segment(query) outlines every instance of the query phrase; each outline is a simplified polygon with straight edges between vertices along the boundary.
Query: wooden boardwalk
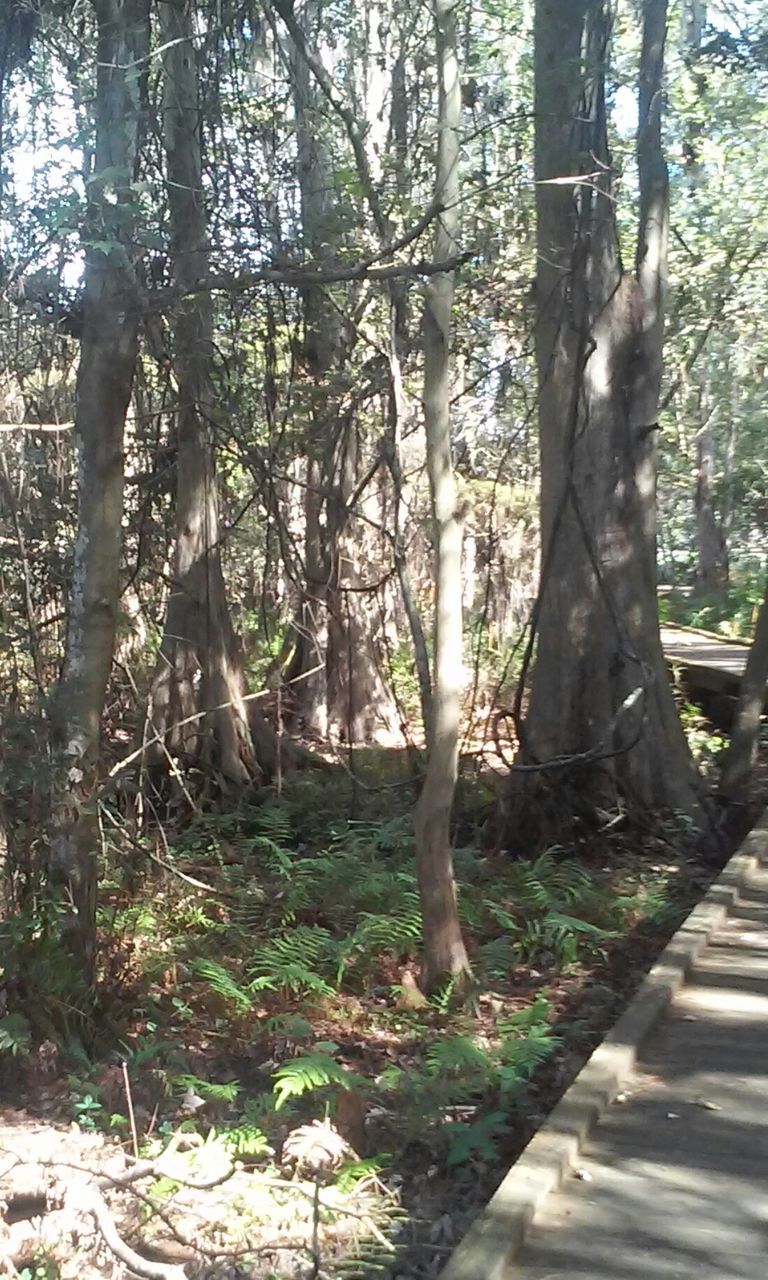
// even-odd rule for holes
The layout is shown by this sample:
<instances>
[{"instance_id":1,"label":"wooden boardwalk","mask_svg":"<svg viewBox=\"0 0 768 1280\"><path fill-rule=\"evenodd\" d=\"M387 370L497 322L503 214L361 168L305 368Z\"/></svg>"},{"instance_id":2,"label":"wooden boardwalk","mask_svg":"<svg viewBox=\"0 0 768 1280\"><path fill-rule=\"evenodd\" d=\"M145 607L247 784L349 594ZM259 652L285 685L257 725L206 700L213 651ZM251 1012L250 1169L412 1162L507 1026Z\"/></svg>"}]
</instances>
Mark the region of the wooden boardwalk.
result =
<instances>
[{"instance_id":1,"label":"wooden boardwalk","mask_svg":"<svg viewBox=\"0 0 768 1280\"><path fill-rule=\"evenodd\" d=\"M680 668L684 679L693 688L737 697L749 650L748 644L722 639L711 633L695 629L664 625L661 629L661 638L665 656L669 663Z\"/></svg>"},{"instance_id":2,"label":"wooden boardwalk","mask_svg":"<svg viewBox=\"0 0 768 1280\"><path fill-rule=\"evenodd\" d=\"M633 1078L592 1134L574 1172L559 1191L549 1196L536 1217L517 1263L504 1272L512 1280L728 1280L765 1280L768 1275L768 873L764 866L752 871L738 904L699 956L690 979L677 996L644 1050Z\"/></svg>"}]
</instances>

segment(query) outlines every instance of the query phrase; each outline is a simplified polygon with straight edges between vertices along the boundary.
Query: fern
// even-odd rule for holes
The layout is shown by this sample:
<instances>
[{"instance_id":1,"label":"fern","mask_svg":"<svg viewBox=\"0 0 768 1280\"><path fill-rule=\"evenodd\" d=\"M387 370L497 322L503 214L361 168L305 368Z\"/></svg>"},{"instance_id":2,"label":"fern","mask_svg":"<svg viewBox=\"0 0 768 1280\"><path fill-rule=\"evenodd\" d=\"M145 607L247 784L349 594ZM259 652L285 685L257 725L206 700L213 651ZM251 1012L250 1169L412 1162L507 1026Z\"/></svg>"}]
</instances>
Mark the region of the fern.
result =
<instances>
[{"instance_id":1,"label":"fern","mask_svg":"<svg viewBox=\"0 0 768 1280\"><path fill-rule=\"evenodd\" d=\"M241 988L233 977L221 964L206 957L195 957L190 964L190 968L195 975L207 982L214 992L234 1007L238 1012L245 1013L251 1010L252 1002L247 992Z\"/></svg>"},{"instance_id":2,"label":"fern","mask_svg":"<svg viewBox=\"0 0 768 1280\"><path fill-rule=\"evenodd\" d=\"M478 954L478 969L491 981L496 981L508 978L515 961L515 953L511 939L506 935L491 939L481 945Z\"/></svg>"},{"instance_id":3,"label":"fern","mask_svg":"<svg viewBox=\"0 0 768 1280\"><path fill-rule=\"evenodd\" d=\"M421 915L416 909L412 914L398 915L382 915L364 912L350 941L353 948L366 952L372 951L376 957L383 950L412 953L415 945L419 944L421 936Z\"/></svg>"},{"instance_id":4,"label":"fern","mask_svg":"<svg viewBox=\"0 0 768 1280\"><path fill-rule=\"evenodd\" d=\"M299 925L288 932L273 939L269 945L256 949L249 973L255 975L251 985L251 990L287 990L296 994L333 995L334 989L319 970L336 972L339 966L340 948L327 929L317 926Z\"/></svg>"},{"instance_id":5,"label":"fern","mask_svg":"<svg viewBox=\"0 0 768 1280\"><path fill-rule=\"evenodd\" d=\"M449 1138L449 1146L446 1161L449 1168L460 1164L477 1155L487 1159L492 1159L496 1157L495 1140L510 1131L505 1112L495 1111L481 1117L470 1124L458 1122L445 1125L444 1130Z\"/></svg>"},{"instance_id":6,"label":"fern","mask_svg":"<svg viewBox=\"0 0 768 1280\"><path fill-rule=\"evenodd\" d=\"M251 984L251 991L291 992L298 996L309 996L314 995L331 996L335 993L333 987L317 974L299 963L287 962L276 962L269 972L257 977Z\"/></svg>"},{"instance_id":7,"label":"fern","mask_svg":"<svg viewBox=\"0 0 768 1280\"><path fill-rule=\"evenodd\" d=\"M239 1094L240 1088L238 1081L233 1081L218 1083L199 1078L192 1074L185 1073L172 1078L171 1083L172 1090L184 1093L191 1091L206 1101L225 1103L233 1102Z\"/></svg>"},{"instance_id":8,"label":"fern","mask_svg":"<svg viewBox=\"0 0 768 1280\"><path fill-rule=\"evenodd\" d=\"M336 1180L336 1185L343 1194L350 1194L362 1184L378 1181L382 1168L392 1158L383 1152L375 1157L357 1160L349 1160L342 1165Z\"/></svg>"},{"instance_id":9,"label":"fern","mask_svg":"<svg viewBox=\"0 0 768 1280\"><path fill-rule=\"evenodd\" d=\"M487 1053L466 1036L458 1034L444 1037L430 1045L425 1056L426 1069L432 1076L449 1075L469 1076L489 1073L489 1059Z\"/></svg>"},{"instance_id":10,"label":"fern","mask_svg":"<svg viewBox=\"0 0 768 1280\"><path fill-rule=\"evenodd\" d=\"M498 1082L502 1094L511 1091L530 1078L537 1068L548 1059L560 1043L560 1039L547 1025L533 1026L524 1039L507 1038L503 1041L499 1053L501 1061L498 1070Z\"/></svg>"},{"instance_id":11,"label":"fern","mask_svg":"<svg viewBox=\"0 0 768 1280\"><path fill-rule=\"evenodd\" d=\"M538 1024L546 1023L551 1011L551 1003L540 991L534 999L533 1003L515 1013L498 1020L496 1026L497 1033L504 1039L526 1032Z\"/></svg>"},{"instance_id":12,"label":"fern","mask_svg":"<svg viewBox=\"0 0 768 1280\"><path fill-rule=\"evenodd\" d=\"M305 1039L312 1035L312 1027L307 1019L297 1013L285 1013L266 1018L260 1028L268 1035L282 1037L289 1040L298 1040Z\"/></svg>"},{"instance_id":13,"label":"fern","mask_svg":"<svg viewBox=\"0 0 768 1280\"><path fill-rule=\"evenodd\" d=\"M260 1128L247 1122L243 1122L239 1125L232 1127L220 1136L222 1144L235 1158L253 1158L273 1153L266 1136Z\"/></svg>"},{"instance_id":14,"label":"fern","mask_svg":"<svg viewBox=\"0 0 768 1280\"><path fill-rule=\"evenodd\" d=\"M275 1098L275 1110L279 1110L289 1098L296 1098L329 1086L334 1086L345 1090L364 1087L365 1083L362 1078L348 1071L326 1052L317 1049L311 1053L284 1063L275 1071L273 1090Z\"/></svg>"}]
</instances>

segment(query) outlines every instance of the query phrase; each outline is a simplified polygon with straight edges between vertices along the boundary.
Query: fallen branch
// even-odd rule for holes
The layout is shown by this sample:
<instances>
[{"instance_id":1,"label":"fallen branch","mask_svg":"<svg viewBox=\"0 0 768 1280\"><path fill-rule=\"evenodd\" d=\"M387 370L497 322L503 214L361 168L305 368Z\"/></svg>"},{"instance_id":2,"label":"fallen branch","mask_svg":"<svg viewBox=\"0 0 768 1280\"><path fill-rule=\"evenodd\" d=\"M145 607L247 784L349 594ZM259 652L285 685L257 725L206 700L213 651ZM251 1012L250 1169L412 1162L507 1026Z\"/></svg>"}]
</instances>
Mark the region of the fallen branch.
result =
<instances>
[{"instance_id":1,"label":"fallen branch","mask_svg":"<svg viewBox=\"0 0 768 1280\"><path fill-rule=\"evenodd\" d=\"M73 1208L91 1213L105 1243L110 1250L126 1267L144 1280L188 1280L183 1266L152 1261L143 1257L124 1241L118 1231L112 1216L101 1193L94 1184L85 1189L78 1187L70 1193L73 1199Z\"/></svg>"}]
</instances>

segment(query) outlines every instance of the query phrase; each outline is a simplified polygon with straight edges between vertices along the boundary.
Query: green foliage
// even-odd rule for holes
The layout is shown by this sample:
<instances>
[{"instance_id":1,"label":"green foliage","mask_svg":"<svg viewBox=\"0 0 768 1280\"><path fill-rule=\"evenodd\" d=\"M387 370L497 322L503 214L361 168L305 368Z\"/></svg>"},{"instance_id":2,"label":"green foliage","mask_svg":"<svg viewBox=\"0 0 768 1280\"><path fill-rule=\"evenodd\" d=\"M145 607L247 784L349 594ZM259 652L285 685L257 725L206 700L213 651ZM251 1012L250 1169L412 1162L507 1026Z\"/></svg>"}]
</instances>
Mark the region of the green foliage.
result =
<instances>
[{"instance_id":1,"label":"green foliage","mask_svg":"<svg viewBox=\"0 0 768 1280\"><path fill-rule=\"evenodd\" d=\"M487 1052L476 1045L468 1036L458 1034L445 1037L434 1042L427 1051L425 1059L426 1070L430 1075L443 1077L453 1077L460 1086L467 1089L470 1094L480 1078L485 1079L489 1071L489 1058Z\"/></svg>"},{"instance_id":2,"label":"green foliage","mask_svg":"<svg viewBox=\"0 0 768 1280\"><path fill-rule=\"evenodd\" d=\"M699 707L694 704L684 702L679 705L680 718L692 754L704 774L711 774L719 757L727 745L729 739L714 731Z\"/></svg>"},{"instance_id":3,"label":"green foliage","mask_svg":"<svg viewBox=\"0 0 768 1280\"><path fill-rule=\"evenodd\" d=\"M336 1185L341 1192L350 1193L362 1183L378 1178L382 1170L390 1158L386 1154L382 1153L377 1156L364 1159L347 1161L342 1166L336 1178Z\"/></svg>"},{"instance_id":4,"label":"green foliage","mask_svg":"<svg viewBox=\"0 0 768 1280\"><path fill-rule=\"evenodd\" d=\"M102 1125L107 1117L99 1097L99 1091L97 1086L80 1080L71 1075L68 1079L71 1100L76 1122L81 1129L88 1132L92 1132Z\"/></svg>"},{"instance_id":5,"label":"green foliage","mask_svg":"<svg viewBox=\"0 0 768 1280\"><path fill-rule=\"evenodd\" d=\"M29 1053L31 1046L31 1027L27 1018L22 1013L11 1013L0 1020L0 1055L23 1056Z\"/></svg>"},{"instance_id":6,"label":"green foliage","mask_svg":"<svg viewBox=\"0 0 768 1280\"><path fill-rule=\"evenodd\" d=\"M267 1138L261 1128L244 1120L241 1124L232 1126L219 1135L221 1142L234 1158L241 1159L255 1159L272 1152Z\"/></svg>"},{"instance_id":7,"label":"green foliage","mask_svg":"<svg viewBox=\"0 0 768 1280\"><path fill-rule=\"evenodd\" d=\"M675 589L659 598L660 621L717 632L729 638L751 641L758 609L764 596L765 568L761 561L749 561L731 570L729 585L722 591L704 594Z\"/></svg>"},{"instance_id":8,"label":"green foliage","mask_svg":"<svg viewBox=\"0 0 768 1280\"><path fill-rule=\"evenodd\" d=\"M190 962L190 969L195 975L205 981L211 989L235 1011L242 1014L249 1012L252 1006L252 1002L250 997L223 966L214 960L204 957L197 957Z\"/></svg>"},{"instance_id":9,"label":"green foliage","mask_svg":"<svg viewBox=\"0 0 768 1280\"><path fill-rule=\"evenodd\" d=\"M170 1082L173 1092L183 1094L190 1092L197 1095L205 1101L224 1104L234 1102L240 1091L240 1084L236 1081L218 1082L206 1080L189 1073L183 1073L173 1077Z\"/></svg>"},{"instance_id":10,"label":"green foliage","mask_svg":"<svg viewBox=\"0 0 768 1280\"><path fill-rule=\"evenodd\" d=\"M0 922L0 981L6 990L24 992L23 1013L37 1034L68 1042L85 1029L87 1012L94 1006L94 994L88 990L78 965L63 941L64 924L70 913L64 903L42 893L29 905Z\"/></svg>"},{"instance_id":11,"label":"green foliage","mask_svg":"<svg viewBox=\"0 0 768 1280\"><path fill-rule=\"evenodd\" d=\"M513 1092L532 1076L536 1069L548 1059L560 1042L560 1038L553 1033L548 1025L542 1024L530 1027L524 1036L504 1035L498 1051L498 1083L501 1094Z\"/></svg>"},{"instance_id":12,"label":"green foliage","mask_svg":"<svg viewBox=\"0 0 768 1280\"><path fill-rule=\"evenodd\" d=\"M457 1032L433 1040L426 1049L422 1068L413 1067L407 1071L397 1066L389 1066L377 1080L378 1087L384 1096L396 1096L421 1132L440 1119L444 1110L473 1103L483 1106L503 1101L522 1087L532 1074L556 1049L561 1041L549 1024L551 1009L547 1000L540 994L530 1006L498 1023L493 1041L487 1041L470 1032ZM477 1128L457 1122L455 1126L439 1125L442 1134L459 1144L452 1163L459 1163L485 1140L490 1144L492 1125Z\"/></svg>"},{"instance_id":13,"label":"green foliage","mask_svg":"<svg viewBox=\"0 0 768 1280\"><path fill-rule=\"evenodd\" d=\"M61 1274L58 1262L54 1258L46 1257L44 1253L38 1253L31 1264L24 1267L16 1273L18 1280L59 1280Z\"/></svg>"},{"instance_id":14,"label":"green foliage","mask_svg":"<svg viewBox=\"0 0 768 1280\"><path fill-rule=\"evenodd\" d=\"M266 1018L262 1024L263 1031L269 1035L298 1041L310 1037L312 1033L312 1025L305 1017L296 1013L285 1013Z\"/></svg>"},{"instance_id":15,"label":"green foliage","mask_svg":"<svg viewBox=\"0 0 768 1280\"><path fill-rule=\"evenodd\" d=\"M509 1132L506 1113L501 1111L493 1111L482 1116L470 1124L460 1122L446 1123L445 1132L449 1139L449 1144L446 1161L449 1168L462 1164L476 1155L486 1159L493 1159L496 1155L495 1140Z\"/></svg>"},{"instance_id":16,"label":"green foliage","mask_svg":"<svg viewBox=\"0 0 768 1280\"><path fill-rule=\"evenodd\" d=\"M398 707L402 708L412 722L417 722L421 713L420 692L418 676L411 646L399 641L388 654L388 667L389 677Z\"/></svg>"},{"instance_id":17,"label":"green foliage","mask_svg":"<svg viewBox=\"0 0 768 1280\"><path fill-rule=\"evenodd\" d=\"M620 927L624 912L613 891L602 884L574 860L563 857L558 849L549 849L532 861L519 860L499 869L494 881L495 896L491 898L470 885L460 900L460 911L473 931L493 934L480 947L478 968L488 979L497 981L507 976L515 963L534 964L540 962L553 963L566 970L584 956L599 954L603 943Z\"/></svg>"},{"instance_id":18,"label":"green foliage","mask_svg":"<svg viewBox=\"0 0 768 1280\"><path fill-rule=\"evenodd\" d=\"M165 1059L166 1055L173 1055L177 1047L174 1042L159 1040L153 1032L145 1036L137 1037L133 1043L120 1043L127 1064L130 1070L135 1071L154 1061Z\"/></svg>"},{"instance_id":19,"label":"green foliage","mask_svg":"<svg viewBox=\"0 0 768 1280\"><path fill-rule=\"evenodd\" d=\"M276 937L267 945L255 949L253 961L249 967L249 974L254 975L251 986L254 991L266 990L291 992L297 996L311 995L332 996L334 989L318 970L338 968L339 950L329 931L321 926L298 924L289 932Z\"/></svg>"},{"instance_id":20,"label":"green foliage","mask_svg":"<svg viewBox=\"0 0 768 1280\"><path fill-rule=\"evenodd\" d=\"M364 1087L365 1083L360 1077L346 1070L331 1055L336 1046L330 1043L319 1042L312 1053L285 1062L274 1072L275 1110L281 1109L289 1099L298 1098L331 1087L344 1090Z\"/></svg>"}]
</instances>

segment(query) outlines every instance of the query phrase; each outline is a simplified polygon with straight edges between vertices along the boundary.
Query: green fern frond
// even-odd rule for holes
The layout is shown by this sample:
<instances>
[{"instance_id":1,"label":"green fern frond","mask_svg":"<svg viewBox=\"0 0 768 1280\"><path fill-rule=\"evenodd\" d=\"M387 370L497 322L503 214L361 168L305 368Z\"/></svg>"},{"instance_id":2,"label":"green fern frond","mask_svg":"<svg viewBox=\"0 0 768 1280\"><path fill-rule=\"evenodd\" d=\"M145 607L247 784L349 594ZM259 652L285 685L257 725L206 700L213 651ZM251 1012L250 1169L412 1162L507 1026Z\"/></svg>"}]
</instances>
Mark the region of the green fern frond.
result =
<instances>
[{"instance_id":1,"label":"green fern frond","mask_svg":"<svg viewBox=\"0 0 768 1280\"><path fill-rule=\"evenodd\" d=\"M223 999L234 1006L240 1012L245 1013L251 1009L252 1003L250 996L237 982L233 976L220 964L215 961L205 957L195 957L190 964L190 969L195 976L202 979Z\"/></svg>"},{"instance_id":2,"label":"green fern frond","mask_svg":"<svg viewBox=\"0 0 768 1280\"><path fill-rule=\"evenodd\" d=\"M492 1159L496 1156L495 1140L510 1131L505 1112L495 1111L481 1117L470 1124L462 1123L445 1124L445 1132L450 1140L446 1162L449 1168L454 1167L467 1161L470 1157L478 1155L487 1159Z\"/></svg>"},{"instance_id":3,"label":"green fern frond","mask_svg":"<svg viewBox=\"0 0 768 1280\"><path fill-rule=\"evenodd\" d=\"M305 1039L312 1034L312 1027L307 1019L296 1013L285 1013L266 1018L260 1028L268 1035L284 1037L289 1040L298 1040Z\"/></svg>"},{"instance_id":4,"label":"green fern frond","mask_svg":"<svg viewBox=\"0 0 768 1280\"><path fill-rule=\"evenodd\" d=\"M185 1073L173 1077L170 1083L174 1092L184 1093L190 1090L207 1101L224 1103L233 1102L239 1094L240 1086L237 1081L218 1083L199 1078L192 1074Z\"/></svg>"},{"instance_id":5,"label":"green fern frond","mask_svg":"<svg viewBox=\"0 0 768 1280\"><path fill-rule=\"evenodd\" d=\"M502 1093L507 1092L528 1080L537 1068L548 1059L560 1043L560 1038L547 1026L537 1026L532 1028L524 1038L510 1038L504 1041L500 1049L499 1084Z\"/></svg>"},{"instance_id":6,"label":"green fern frond","mask_svg":"<svg viewBox=\"0 0 768 1280\"><path fill-rule=\"evenodd\" d=\"M498 1020L496 1026L497 1033L503 1038L511 1036L518 1036L522 1033L528 1031L538 1024L546 1024L551 1012L551 1003L540 991L536 996L533 1003L515 1013Z\"/></svg>"},{"instance_id":7,"label":"green fern frond","mask_svg":"<svg viewBox=\"0 0 768 1280\"><path fill-rule=\"evenodd\" d=\"M313 995L333 996L334 988L316 973L298 962L281 962L276 959L274 963L264 964L262 973L251 982L250 987L252 991L290 991L297 995Z\"/></svg>"},{"instance_id":8,"label":"green fern frond","mask_svg":"<svg viewBox=\"0 0 768 1280\"><path fill-rule=\"evenodd\" d=\"M275 1098L275 1109L279 1110L289 1098L296 1098L329 1086L334 1086L345 1090L364 1087L365 1081L360 1077L348 1071L326 1052L317 1051L284 1063L275 1071L273 1090Z\"/></svg>"},{"instance_id":9,"label":"green fern frond","mask_svg":"<svg viewBox=\"0 0 768 1280\"><path fill-rule=\"evenodd\" d=\"M221 1142L234 1158L248 1158L253 1159L263 1155L271 1154L271 1149L267 1137L260 1128L247 1122L243 1122L239 1125L232 1127L220 1136Z\"/></svg>"},{"instance_id":10,"label":"green fern frond","mask_svg":"<svg viewBox=\"0 0 768 1280\"><path fill-rule=\"evenodd\" d=\"M425 1064L428 1072L432 1075L469 1075L487 1072L489 1067L488 1054L467 1036L458 1034L444 1037L430 1045L425 1056Z\"/></svg>"},{"instance_id":11,"label":"green fern frond","mask_svg":"<svg viewBox=\"0 0 768 1280\"><path fill-rule=\"evenodd\" d=\"M503 935L497 938L493 938L482 944L478 950L477 968L489 981L498 981L508 978L516 958L513 944L508 936Z\"/></svg>"}]
</instances>

